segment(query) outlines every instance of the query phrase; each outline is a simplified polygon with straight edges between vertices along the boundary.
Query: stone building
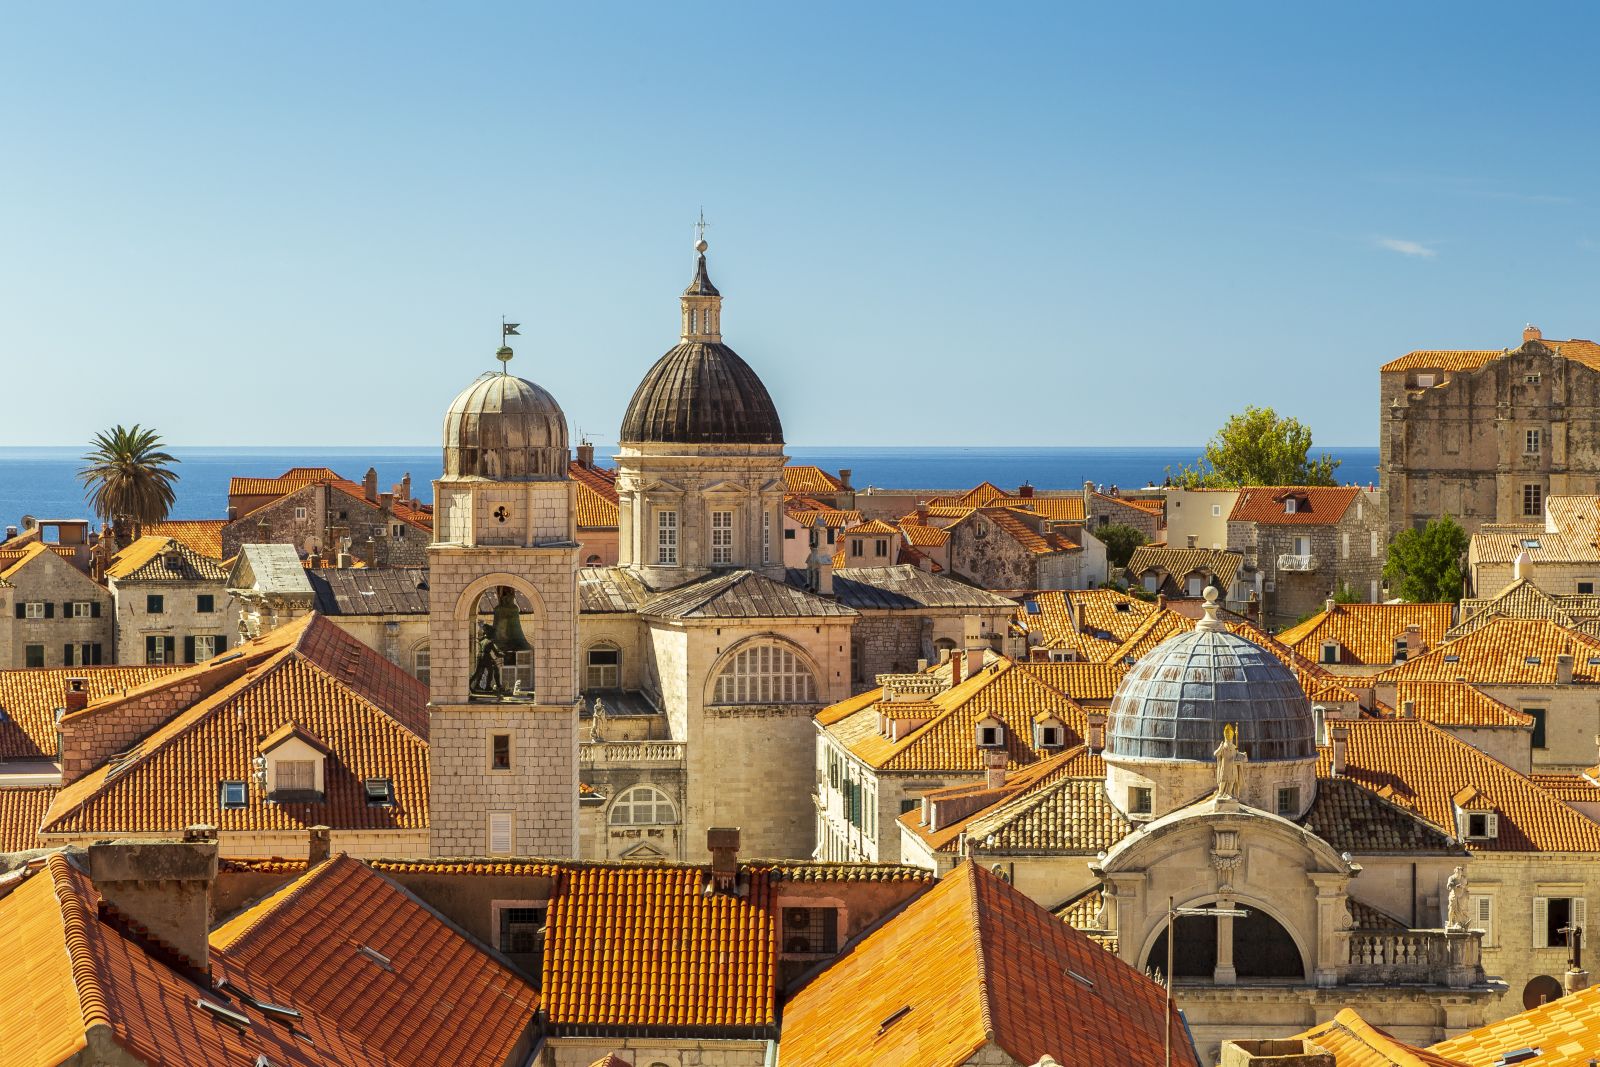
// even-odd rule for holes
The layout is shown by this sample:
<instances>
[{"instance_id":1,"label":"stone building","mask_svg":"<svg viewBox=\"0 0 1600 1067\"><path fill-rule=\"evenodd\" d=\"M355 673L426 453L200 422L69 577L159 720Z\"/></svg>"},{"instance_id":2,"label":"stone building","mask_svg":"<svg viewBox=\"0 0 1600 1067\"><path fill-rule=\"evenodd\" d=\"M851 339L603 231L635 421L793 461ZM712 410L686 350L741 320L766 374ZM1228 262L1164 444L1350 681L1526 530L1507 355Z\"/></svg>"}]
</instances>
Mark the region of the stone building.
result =
<instances>
[{"instance_id":1,"label":"stone building","mask_svg":"<svg viewBox=\"0 0 1600 1067\"><path fill-rule=\"evenodd\" d=\"M92 665L115 661L113 600L111 593L65 559L46 543L35 541L0 560L0 668L29 668Z\"/></svg>"},{"instance_id":2,"label":"stone building","mask_svg":"<svg viewBox=\"0 0 1600 1067\"><path fill-rule=\"evenodd\" d=\"M1326 599L1337 590L1347 589L1359 599L1374 603L1382 599L1381 577L1388 550L1383 497L1378 491L1354 486L1331 487L1251 487L1241 490L1229 516L1227 549L1243 554L1245 571L1254 575L1263 620L1276 624L1294 622L1321 609Z\"/></svg>"},{"instance_id":3,"label":"stone building","mask_svg":"<svg viewBox=\"0 0 1600 1067\"><path fill-rule=\"evenodd\" d=\"M374 649L425 684L429 682L430 646L429 582L427 568L325 568L304 573L312 590L314 611Z\"/></svg>"},{"instance_id":4,"label":"stone building","mask_svg":"<svg viewBox=\"0 0 1600 1067\"><path fill-rule=\"evenodd\" d=\"M194 664L222 653L237 640L236 611L226 590L227 575L218 559L207 558L174 538L146 534L113 557L103 575L114 599L117 661L124 664Z\"/></svg>"},{"instance_id":5,"label":"stone building","mask_svg":"<svg viewBox=\"0 0 1600 1067\"><path fill-rule=\"evenodd\" d=\"M1391 534L1449 513L1472 533L1482 523L1538 523L1550 496L1590 494L1600 489L1600 345L1588 340L1546 341L1536 327L1528 326L1516 350L1417 350L1383 365L1380 371L1380 462Z\"/></svg>"},{"instance_id":6,"label":"stone building","mask_svg":"<svg viewBox=\"0 0 1600 1067\"><path fill-rule=\"evenodd\" d=\"M978 507L948 527L946 552L951 572L981 587L999 592L1023 592L1032 590L1088 588L1104 583L1107 576L1105 546L1082 525L1055 523L1046 517L1014 506Z\"/></svg>"},{"instance_id":7,"label":"stone building","mask_svg":"<svg viewBox=\"0 0 1600 1067\"><path fill-rule=\"evenodd\" d=\"M1164 532L1167 544L1175 548L1225 549L1228 543L1228 519L1237 500L1238 490L1201 488L1193 489L1169 488L1164 491L1166 527Z\"/></svg>"},{"instance_id":8,"label":"stone building","mask_svg":"<svg viewBox=\"0 0 1600 1067\"><path fill-rule=\"evenodd\" d=\"M302 558L334 559L344 551L369 566L425 566L432 527L432 512L410 500L400 500L393 492L379 493L376 473L370 469L363 484L340 479L308 481L232 520L222 529L221 542L225 560L234 558L244 544L292 544Z\"/></svg>"},{"instance_id":9,"label":"stone building","mask_svg":"<svg viewBox=\"0 0 1600 1067\"><path fill-rule=\"evenodd\" d=\"M1600 576L1600 495L1552 496L1545 499L1545 514L1542 519L1520 523L1483 523L1470 537L1467 557L1469 589L1473 596L1488 596L1523 578L1532 581L1547 594L1594 596Z\"/></svg>"},{"instance_id":10,"label":"stone building","mask_svg":"<svg viewBox=\"0 0 1600 1067\"><path fill-rule=\"evenodd\" d=\"M1249 596L1243 584L1252 575L1242 574L1243 558L1241 553L1216 549L1182 548L1148 544L1136 547L1125 570L1128 584L1141 586L1147 593L1164 595L1170 598L1199 598L1207 586L1215 586L1224 592L1223 602L1243 607Z\"/></svg>"}]
</instances>

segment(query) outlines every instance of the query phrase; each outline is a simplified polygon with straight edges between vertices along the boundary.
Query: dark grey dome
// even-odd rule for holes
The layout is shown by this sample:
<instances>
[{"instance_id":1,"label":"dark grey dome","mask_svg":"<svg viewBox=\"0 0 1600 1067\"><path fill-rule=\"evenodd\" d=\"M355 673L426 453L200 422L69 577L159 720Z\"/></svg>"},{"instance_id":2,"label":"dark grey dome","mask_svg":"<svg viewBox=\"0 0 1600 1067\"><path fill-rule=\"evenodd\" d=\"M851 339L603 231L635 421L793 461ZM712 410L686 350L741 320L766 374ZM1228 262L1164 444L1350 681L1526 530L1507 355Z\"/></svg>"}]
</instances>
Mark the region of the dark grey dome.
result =
<instances>
[{"instance_id":1,"label":"dark grey dome","mask_svg":"<svg viewBox=\"0 0 1600 1067\"><path fill-rule=\"evenodd\" d=\"M1167 639L1138 661L1119 684L1109 714L1106 756L1211 762L1227 723L1238 724L1238 744L1252 763L1279 760L1302 760L1316 757L1315 728L1310 702L1292 672L1275 656L1248 640L1225 630L1213 631L1203 628Z\"/></svg>"},{"instance_id":2,"label":"dark grey dome","mask_svg":"<svg viewBox=\"0 0 1600 1067\"><path fill-rule=\"evenodd\" d=\"M536 384L504 372L486 373L455 398L447 412L444 427L444 476L449 477L482 477L506 480L548 480L568 477L569 457L565 415L551 394Z\"/></svg>"},{"instance_id":3,"label":"dark grey dome","mask_svg":"<svg viewBox=\"0 0 1600 1067\"><path fill-rule=\"evenodd\" d=\"M784 436L774 403L757 374L730 348L718 341L685 341L667 352L647 373L632 398L621 426L621 443L744 444L781 444Z\"/></svg>"}]
</instances>

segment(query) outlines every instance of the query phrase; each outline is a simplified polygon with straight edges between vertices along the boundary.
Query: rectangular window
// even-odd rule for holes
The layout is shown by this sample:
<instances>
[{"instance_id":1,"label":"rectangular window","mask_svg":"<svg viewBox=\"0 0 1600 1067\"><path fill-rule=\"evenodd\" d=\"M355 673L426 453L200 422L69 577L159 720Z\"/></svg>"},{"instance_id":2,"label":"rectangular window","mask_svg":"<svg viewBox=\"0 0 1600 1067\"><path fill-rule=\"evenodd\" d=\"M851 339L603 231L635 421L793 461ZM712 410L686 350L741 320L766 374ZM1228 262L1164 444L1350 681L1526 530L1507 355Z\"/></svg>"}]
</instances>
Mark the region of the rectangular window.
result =
<instances>
[{"instance_id":1,"label":"rectangular window","mask_svg":"<svg viewBox=\"0 0 1600 1067\"><path fill-rule=\"evenodd\" d=\"M657 541L657 564L662 565L676 565L678 561L678 516L675 510L662 510L657 513L658 536Z\"/></svg>"},{"instance_id":2,"label":"rectangular window","mask_svg":"<svg viewBox=\"0 0 1600 1067\"><path fill-rule=\"evenodd\" d=\"M41 619L45 618L45 602L34 602L30 601L25 603L23 617L27 619Z\"/></svg>"},{"instance_id":3,"label":"rectangular window","mask_svg":"<svg viewBox=\"0 0 1600 1067\"><path fill-rule=\"evenodd\" d=\"M1534 373L1529 373L1525 375L1525 384L1535 385L1540 383L1541 379L1541 374L1536 372Z\"/></svg>"},{"instance_id":4,"label":"rectangular window","mask_svg":"<svg viewBox=\"0 0 1600 1067\"><path fill-rule=\"evenodd\" d=\"M1472 920L1471 927L1484 931L1483 945L1492 946L1498 943L1494 926L1494 898L1489 895L1473 895L1470 899Z\"/></svg>"},{"instance_id":5,"label":"rectangular window","mask_svg":"<svg viewBox=\"0 0 1600 1067\"><path fill-rule=\"evenodd\" d=\"M1213 504L1211 509L1212 513L1212 517L1221 517L1221 505Z\"/></svg>"},{"instance_id":6,"label":"rectangular window","mask_svg":"<svg viewBox=\"0 0 1600 1067\"><path fill-rule=\"evenodd\" d=\"M771 510L764 510L762 517L763 521L762 540L762 558L763 564L769 564L771 560Z\"/></svg>"},{"instance_id":7,"label":"rectangular window","mask_svg":"<svg viewBox=\"0 0 1600 1067\"><path fill-rule=\"evenodd\" d=\"M861 557L864 553L864 546L861 539L857 538L852 540L850 547L850 553L852 557Z\"/></svg>"},{"instance_id":8,"label":"rectangular window","mask_svg":"<svg viewBox=\"0 0 1600 1067\"><path fill-rule=\"evenodd\" d=\"M1295 536L1293 540L1294 554L1300 556L1306 556L1310 554L1310 538L1307 536Z\"/></svg>"},{"instance_id":9,"label":"rectangular window","mask_svg":"<svg viewBox=\"0 0 1600 1067\"><path fill-rule=\"evenodd\" d=\"M217 654L216 637L211 635L197 635L192 638L194 651L193 662L202 663L212 658Z\"/></svg>"},{"instance_id":10,"label":"rectangular window","mask_svg":"<svg viewBox=\"0 0 1600 1067\"><path fill-rule=\"evenodd\" d=\"M888 554L888 541L884 539L878 539L875 543L875 556L881 558L886 558Z\"/></svg>"},{"instance_id":11,"label":"rectangular window","mask_svg":"<svg viewBox=\"0 0 1600 1067\"><path fill-rule=\"evenodd\" d=\"M514 848L513 825L513 816L509 813L491 813L488 819L489 853L496 855L510 855Z\"/></svg>"},{"instance_id":12,"label":"rectangular window","mask_svg":"<svg viewBox=\"0 0 1600 1067\"><path fill-rule=\"evenodd\" d=\"M88 618L93 616L93 603L86 601L76 601L69 604L67 615L73 618Z\"/></svg>"},{"instance_id":13,"label":"rectangular window","mask_svg":"<svg viewBox=\"0 0 1600 1067\"><path fill-rule=\"evenodd\" d=\"M306 519L307 515L307 511L305 507L296 507L294 510L294 516L297 521L302 521Z\"/></svg>"},{"instance_id":14,"label":"rectangular window","mask_svg":"<svg viewBox=\"0 0 1600 1067\"><path fill-rule=\"evenodd\" d=\"M810 955L835 953L838 949L838 909L827 907L783 907L782 912L782 953L786 955Z\"/></svg>"},{"instance_id":15,"label":"rectangular window","mask_svg":"<svg viewBox=\"0 0 1600 1067\"><path fill-rule=\"evenodd\" d=\"M1298 814L1300 791L1297 786L1277 788L1277 812L1280 816L1291 817Z\"/></svg>"},{"instance_id":16,"label":"rectangular window","mask_svg":"<svg viewBox=\"0 0 1600 1067\"><path fill-rule=\"evenodd\" d=\"M920 808L920 800L916 799L903 799L899 803L899 810L902 815Z\"/></svg>"},{"instance_id":17,"label":"rectangular window","mask_svg":"<svg viewBox=\"0 0 1600 1067\"><path fill-rule=\"evenodd\" d=\"M1371 531L1370 536L1370 543L1369 554L1374 558L1378 555L1379 549L1379 535L1377 531Z\"/></svg>"},{"instance_id":18,"label":"rectangular window","mask_svg":"<svg viewBox=\"0 0 1600 1067\"><path fill-rule=\"evenodd\" d=\"M508 906L499 908L499 950L505 953L522 955L539 953L543 948L546 909L542 907Z\"/></svg>"},{"instance_id":19,"label":"rectangular window","mask_svg":"<svg viewBox=\"0 0 1600 1067\"><path fill-rule=\"evenodd\" d=\"M1543 749L1547 747L1546 736L1546 709L1540 708L1523 708L1523 712L1534 719L1531 743L1534 749Z\"/></svg>"},{"instance_id":20,"label":"rectangular window","mask_svg":"<svg viewBox=\"0 0 1600 1067\"><path fill-rule=\"evenodd\" d=\"M41 668L45 666L44 646L40 644L25 645L25 666L29 668Z\"/></svg>"},{"instance_id":21,"label":"rectangular window","mask_svg":"<svg viewBox=\"0 0 1600 1067\"><path fill-rule=\"evenodd\" d=\"M1350 555L1350 536L1349 532L1342 533L1341 550L1341 558L1348 559Z\"/></svg>"},{"instance_id":22,"label":"rectangular window","mask_svg":"<svg viewBox=\"0 0 1600 1067\"><path fill-rule=\"evenodd\" d=\"M1153 796L1151 787L1136 787L1129 787L1129 811L1133 814L1151 814L1153 807Z\"/></svg>"},{"instance_id":23,"label":"rectangular window","mask_svg":"<svg viewBox=\"0 0 1600 1067\"><path fill-rule=\"evenodd\" d=\"M498 733L491 736L491 752L490 769L496 771L511 771L511 738L509 734Z\"/></svg>"},{"instance_id":24,"label":"rectangular window","mask_svg":"<svg viewBox=\"0 0 1600 1067\"><path fill-rule=\"evenodd\" d=\"M711 544L713 565L730 565L733 561L733 513L729 511L712 511L711 516Z\"/></svg>"},{"instance_id":25,"label":"rectangular window","mask_svg":"<svg viewBox=\"0 0 1600 1067\"><path fill-rule=\"evenodd\" d=\"M414 652L414 676L425 685L429 684L431 679L430 647L423 647Z\"/></svg>"},{"instance_id":26,"label":"rectangular window","mask_svg":"<svg viewBox=\"0 0 1600 1067\"><path fill-rule=\"evenodd\" d=\"M1296 513L1297 509L1297 503L1295 498L1291 496L1284 499L1284 512L1288 514Z\"/></svg>"},{"instance_id":27,"label":"rectangular window","mask_svg":"<svg viewBox=\"0 0 1600 1067\"><path fill-rule=\"evenodd\" d=\"M795 540L797 531L792 528L786 528L783 535L785 540Z\"/></svg>"},{"instance_id":28,"label":"rectangular window","mask_svg":"<svg viewBox=\"0 0 1600 1067\"><path fill-rule=\"evenodd\" d=\"M366 803L370 806L393 806L393 791L392 780L385 778L371 778L364 780L363 784Z\"/></svg>"},{"instance_id":29,"label":"rectangular window","mask_svg":"<svg viewBox=\"0 0 1600 1067\"><path fill-rule=\"evenodd\" d=\"M593 689L620 689L620 651L612 647L594 647L587 652L587 665L586 688Z\"/></svg>"},{"instance_id":30,"label":"rectangular window","mask_svg":"<svg viewBox=\"0 0 1600 1067\"><path fill-rule=\"evenodd\" d=\"M1537 429L1527 430L1525 436L1525 455L1535 456L1539 454L1541 450L1541 430Z\"/></svg>"},{"instance_id":31,"label":"rectangular window","mask_svg":"<svg viewBox=\"0 0 1600 1067\"><path fill-rule=\"evenodd\" d=\"M1339 656L1340 646L1336 643L1328 642L1321 645L1321 650L1320 662L1324 664L1337 664L1339 661Z\"/></svg>"},{"instance_id":32,"label":"rectangular window","mask_svg":"<svg viewBox=\"0 0 1600 1067\"><path fill-rule=\"evenodd\" d=\"M1470 838L1481 839L1494 836L1491 826L1491 814L1479 812L1469 812L1467 816L1467 823L1466 836Z\"/></svg>"},{"instance_id":33,"label":"rectangular window","mask_svg":"<svg viewBox=\"0 0 1600 1067\"><path fill-rule=\"evenodd\" d=\"M233 781L221 781L219 789L219 802L221 807L225 809L236 809L246 807L248 795L245 781Z\"/></svg>"},{"instance_id":34,"label":"rectangular window","mask_svg":"<svg viewBox=\"0 0 1600 1067\"><path fill-rule=\"evenodd\" d=\"M1591 581L1581 581L1577 583L1576 592L1581 595L1592 595L1594 592L1594 583Z\"/></svg>"},{"instance_id":35,"label":"rectangular window","mask_svg":"<svg viewBox=\"0 0 1600 1067\"><path fill-rule=\"evenodd\" d=\"M1528 516L1541 516L1543 512L1543 488L1541 483L1528 483L1523 486L1523 515Z\"/></svg>"},{"instance_id":36,"label":"rectangular window","mask_svg":"<svg viewBox=\"0 0 1600 1067\"><path fill-rule=\"evenodd\" d=\"M1584 927L1586 918L1586 900L1581 897L1534 897L1534 911L1533 948L1550 948L1566 946L1568 927Z\"/></svg>"},{"instance_id":37,"label":"rectangular window","mask_svg":"<svg viewBox=\"0 0 1600 1067\"><path fill-rule=\"evenodd\" d=\"M171 636L147 635L145 639L145 662L150 665L171 664L176 662L176 651L175 638Z\"/></svg>"},{"instance_id":38,"label":"rectangular window","mask_svg":"<svg viewBox=\"0 0 1600 1067\"><path fill-rule=\"evenodd\" d=\"M64 646L64 666L81 666L100 665L102 661L102 646L98 643L72 643Z\"/></svg>"},{"instance_id":39,"label":"rectangular window","mask_svg":"<svg viewBox=\"0 0 1600 1067\"><path fill-rule=\"evenodd\" d=\"M199 613L215 613L214 594L199 594L196 598L196 611Z\"/></svg>"},{"instance_id":40,"label":"rectangular window","mask_svg":"<svg viewBox=\"0 0 1600 1067\"><path fill-rule=\"evenodd\" d=\"M310 760L278 760L275 767L276 791L311 791L315 789L315 763Z\"/></svg>"},{"instance_id":41,"label":"rectangular window","mask_svg":"<svg viewBox=\"0 0 1600 1067\"><path fill-rule=\"evenodd\" d=\"M148 614L164 614L164 597L159 594L148 594L146 608Z\"/></svg>"}]
</instances>

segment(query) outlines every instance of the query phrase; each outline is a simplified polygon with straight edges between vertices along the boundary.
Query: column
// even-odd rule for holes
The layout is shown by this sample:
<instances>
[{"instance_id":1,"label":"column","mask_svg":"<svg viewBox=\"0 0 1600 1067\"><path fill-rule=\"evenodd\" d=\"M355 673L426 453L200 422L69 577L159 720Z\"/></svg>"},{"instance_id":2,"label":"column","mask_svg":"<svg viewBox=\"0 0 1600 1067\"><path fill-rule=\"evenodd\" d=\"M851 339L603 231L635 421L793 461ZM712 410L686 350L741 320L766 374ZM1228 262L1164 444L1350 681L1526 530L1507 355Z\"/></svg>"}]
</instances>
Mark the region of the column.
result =
<instances>
[{"instance_id":1,"label":"column","mask_svg":"<svg viewBox=\"0 0 1600 1067\"><path fill-rule=\"evenodd\" d=\"M1237 979L1233 953L1233 930L1234 916L1219 913L1216 917L1217 943L1217 962L1214 972L1214 982L1218 985L1234 985ZM1218 900L1216 907L1220 909L1230 909L1235 906L1231 899L1224 897Z\"/></svg>"}]
</instances>

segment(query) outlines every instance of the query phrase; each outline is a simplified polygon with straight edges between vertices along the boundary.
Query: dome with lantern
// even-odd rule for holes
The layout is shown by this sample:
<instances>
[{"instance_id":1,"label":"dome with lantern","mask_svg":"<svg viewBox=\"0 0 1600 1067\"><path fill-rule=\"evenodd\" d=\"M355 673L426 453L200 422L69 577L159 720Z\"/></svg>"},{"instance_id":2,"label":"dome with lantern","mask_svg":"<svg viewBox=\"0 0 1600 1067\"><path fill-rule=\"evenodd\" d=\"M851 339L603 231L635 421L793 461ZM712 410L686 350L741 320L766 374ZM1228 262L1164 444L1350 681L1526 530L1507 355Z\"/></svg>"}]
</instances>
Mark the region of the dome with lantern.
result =
<instances>
[{"instance_id":1,"label":"dome with lantern","mask_svg":"<svg viewBox=\"0 0 1600 1067\"><path fill-rule=\"evenodd\" d=\"M497 351L503 370L483 374L455 398L447 411L444 426L444 477L449 478L481 478L516 481L565 479L568 475L570 456L565 415L553 396L545 389L504 369L513 354L508 346Z\"/></svg>"}]
</instances>

